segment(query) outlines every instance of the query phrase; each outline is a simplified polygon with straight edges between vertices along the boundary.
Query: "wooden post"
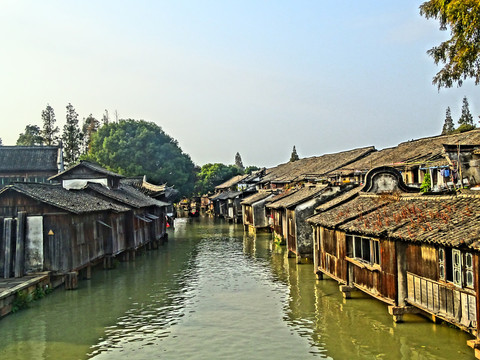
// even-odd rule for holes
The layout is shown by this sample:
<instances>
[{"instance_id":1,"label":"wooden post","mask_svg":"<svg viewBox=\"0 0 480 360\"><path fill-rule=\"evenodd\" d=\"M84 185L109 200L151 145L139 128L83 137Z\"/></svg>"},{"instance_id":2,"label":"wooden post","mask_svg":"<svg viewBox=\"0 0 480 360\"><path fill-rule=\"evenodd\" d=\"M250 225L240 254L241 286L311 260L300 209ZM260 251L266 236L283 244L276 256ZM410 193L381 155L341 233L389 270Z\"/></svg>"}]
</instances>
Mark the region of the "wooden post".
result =
<instances>
[{"instance_id":1,"label":"wooden post","mask_svg":"<svg viewBox=\"0 0 480 360\"><path fill-rule=\"evenodd\" d=\"M354 281L354 265L348 262L347 263L347 285L353 287Z\"/></svg>"},{"instance_id":2,"label":"wooden post","mask_svg":"<svg viewBox=\"0 0 480 360\"><path fill-rule=\"evenodd\" d=\"M65 289L68 290L73 290L78 288L78 273L76 272L69 272L65 274Z\"/></svg>"},{"instance_id":3,"label":"wooden post","mask_svg":"<svg viewBox=\"0 0 480 360\"><path fill-rule=\"evenodd\" d=\"M85 273L84 277L86 280L90 280L92 276L92 269L91 265L88 265L85 269Z\"/></svg>"},{"instance_id":4,"label":"wooden post","mask_svg":"<svg viewBox=\"0 0 480 360\"><path fill-rule=\"evenodd\" d=\"M395 243L396 252L397 274L397 298L396 300L397 306L406 306L406 299L408 295L407 288L407 275L406 271L407 267L406 265L407 263L406 252L407 244L403 242L397 241Z\"/></svg>"},{"instance_id":5,"label":"wooden post","mask_svg":"<svg viewBox=\"0 0 480 360\"><path fill-rule=\"evenodd\" d=\"M319 271L317 271L316 274L316 279L318 280L322 280L324 279L324 275L323 272Z\"/></svg>"},{"instance_id":6,"label":"wooden post","mask_svg":"<svg viewBox=\"0 0 480 360\"><path fill-rule=\"evenodd\" d=\"M3 243L4 255L4 265L3 270L4 274L4 278L11 278L10 272L11 268L11 242L12 232L13 218L5 218L4 221Z\"/></svg>"},{"instance_id":7,"label":"wooden post","mask_svg":"<svg viewBox=\"0 0 480 360\"><path fill-rule=\"evenodd\" d=\"M340 284L339 289L342 293L343 297L346 299L350 299L351 297L351 292L356 290L354 289L356 288L346 285L341 285Z\"/></svg>"},{"instance_id":8,"label":"wooden post","mask_svg":"<svg viewBox=\"0 0 480 360\"><path fill-rule=\"evenodd\" d=\"M24 275L25 255L25 230L26 216L26 212L18 212L17 216L16 237L16 241L15 264L15 268L14 273L15 277L21 277Z\"/></svg>"},{"instance_id":9,"label":"wooden post","mask_svg":"<svg viewBox=\"0 0 480 360\"><path fill-rule=\"evenodd\" d=\"M104 258L104 269L113 269L114 265L114 257L110 255L106 255Z\"/></svg>"}]
</instances>

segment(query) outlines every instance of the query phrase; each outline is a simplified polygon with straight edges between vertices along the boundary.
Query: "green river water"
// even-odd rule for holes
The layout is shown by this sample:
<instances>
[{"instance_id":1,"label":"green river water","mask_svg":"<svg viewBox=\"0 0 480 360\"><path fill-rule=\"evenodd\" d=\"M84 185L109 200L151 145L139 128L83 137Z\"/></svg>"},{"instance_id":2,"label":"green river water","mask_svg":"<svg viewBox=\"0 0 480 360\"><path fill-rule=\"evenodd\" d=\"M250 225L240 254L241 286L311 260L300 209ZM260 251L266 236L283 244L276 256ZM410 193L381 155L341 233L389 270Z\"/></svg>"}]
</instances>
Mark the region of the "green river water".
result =
<instances>
[{"instance_id":1,"label":"green river water","mask_svg":"<svg viewBox=\"0 0 480 360\"><path fill-rule=\"evenodd\" d=\"M269 234L253 236L244 233L241 226L210 219L177 219L176 229L169 232L169 242L159 248L138 256L135 262L118 264L112 271L95 270L91 280L80 281L78 291L57 290L45 298L31 303L30 308L8 316L0 321L0 360L19 359L96 359L301 359L318 358L341 359L473 359L473 350L466 346L469 335L446 325L436 325L417 315L406 316L404 324L394 324L385 305L357 291L350 300L343 300L336 282L329 280L315 281L312 265L297 265L294 260L286 258L284 248L273 245Z\"/></svg>"}]
</instances>

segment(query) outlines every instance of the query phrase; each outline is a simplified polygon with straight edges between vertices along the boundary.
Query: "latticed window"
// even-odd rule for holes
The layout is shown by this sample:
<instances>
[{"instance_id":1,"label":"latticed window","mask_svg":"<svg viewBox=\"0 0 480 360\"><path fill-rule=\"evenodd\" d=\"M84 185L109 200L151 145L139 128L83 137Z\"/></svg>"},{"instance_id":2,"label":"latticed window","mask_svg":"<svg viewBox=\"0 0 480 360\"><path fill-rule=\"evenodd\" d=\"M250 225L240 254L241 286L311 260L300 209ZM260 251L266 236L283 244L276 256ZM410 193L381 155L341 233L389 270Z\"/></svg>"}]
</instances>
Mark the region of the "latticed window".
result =
<instances>
[{"instance_id":1,"label":"latticed window","mask_svg":"<svg viewBox=\"0 0 480 360\"><path fill-rule=\"evenodd\" d=\"M465 282L467 287L472 287L473 289L474 284L473 265L473 255L470 253L466 253L465 256Z\"/></svg>"},{"instance_id":2,"label":"latticed window","mask_svg":"<svg viewBox=\"0 0 480 360\"><path fill-rule=\"evenodd\" d=\"M449 248L439 248L438 253L439 275L439 279L450 282L459 287L464 287L474 288L473 260L473 255L470 253L463 253L461 250Z\"/></svg>"},{"instance_id":3,"label":"latticed window","mask_svg":"<svg viewBox=\"0 0 480 360\"><path fill-rule=\"evenodd\" d=\"M461 258L461 254L460 250L453 249L452 251L452 255L453 275L453 283L458 286L462 286L462 271L461 267L462 265Z\"/></svg>"},{"instance_id":4,"label":"latticed window","mask_svg":"<svg viewBox=\"0 0 480 360\"><path fill-rule=\"evenodd\" d=\"M438 255L439 263L439 277L441 280L445 280L445 274L446 276L445 267L445 251L442 247L441 249L440 247Z\"/></svg>"}]
</instances>

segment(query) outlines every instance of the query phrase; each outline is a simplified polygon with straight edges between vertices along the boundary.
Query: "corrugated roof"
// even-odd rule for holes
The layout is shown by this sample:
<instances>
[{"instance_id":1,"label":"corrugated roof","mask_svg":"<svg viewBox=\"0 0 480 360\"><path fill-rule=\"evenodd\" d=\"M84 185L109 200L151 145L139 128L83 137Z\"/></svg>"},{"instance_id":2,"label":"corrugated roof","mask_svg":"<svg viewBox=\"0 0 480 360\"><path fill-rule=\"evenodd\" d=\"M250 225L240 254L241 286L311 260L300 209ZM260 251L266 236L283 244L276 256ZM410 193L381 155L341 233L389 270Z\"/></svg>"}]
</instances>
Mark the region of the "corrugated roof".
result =
<instances>
[{"instance_id":1,"label":"corrugated roof","mask_svg":"<svg viewBox=\"0 0 480 360\"><path fill-rule=\"evenodd\" d=\"M0 192L0 196L6 192L12 191L20 193L39 201L76 214L101 211L109 211L120 212L129 211L128 207L122 206L109 201L96 197L81 190L65 190L61 185L31 183L17 183L6 187Z\"/></svg>"},{"instance_id":2,"label":"corrugated roof","mask_svg":"<svg viewBox=\"0 0 480 360\"><path fill-rule=\"evenodd\" d=\"M0 146L0 172L37 171L48 171L54 173L58 172L58 164L57 166L59 147L55 146Z\"/></svg>"}]
</instances>

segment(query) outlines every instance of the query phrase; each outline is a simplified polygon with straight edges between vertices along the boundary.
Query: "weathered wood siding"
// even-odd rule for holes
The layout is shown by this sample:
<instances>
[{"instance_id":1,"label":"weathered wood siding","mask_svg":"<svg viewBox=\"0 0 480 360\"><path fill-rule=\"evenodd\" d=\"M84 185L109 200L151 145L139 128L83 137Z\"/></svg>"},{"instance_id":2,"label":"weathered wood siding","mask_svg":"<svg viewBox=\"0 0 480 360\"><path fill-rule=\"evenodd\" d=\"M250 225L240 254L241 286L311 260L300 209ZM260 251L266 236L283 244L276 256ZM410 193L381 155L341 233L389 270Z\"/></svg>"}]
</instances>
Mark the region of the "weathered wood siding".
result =
<instances>
[{"instance_id":1,"label":"weathered wood siding","mask_svg":"<svg viewBox=\"0 0 480 360\"><path fill-rule=\"evenodd\" d=\"M317 256L319 267L322 271L342 282L347 282L347 271L346 250L346 246L345 233L320 227L317 227L319 242L319 250Z\"/></svg>"},{"instance_id":2,"label":"weathered wood siding","mask_svg":"<svg viewBox=\"0 0 480 360\"><path fill-rule=\"evenodd\" d=\"M73 231L72 220L69 216L56 215L44 216L44 269L44 270L55 271L67 271L73 269L73 265L72 254L74 245L73 240L75 234Z\"/></svg>"},{"instance_id":3,"label":"weathered wood siding","mask_svg":"<svg viewBox=\"0 0 480 360\"><path fill-rule=\"evenodd\" d=\"M353 282L358 288L366 292L387 302L394 303L396 300L396 285L397 287L396 269L395 242L386 240L380 240L380 246L381 262L380 269L371 269L367 267L361 267L352 263L354 270L353 272L354 276Z\"/></svg>"},{"instance_id":4,"label":"weathered wood siding","mask_svg":"<svg viewBox=\"0 0 480 360\"><path fill-rule=\"evenodd\" d=\"M287 208L286 213L286 219L287 229L286 233L287 249L293 253L297 253L296 233L295 218L295 211L293 210L288 210Z\"/></svg>"},{"instance_id":5,"label":"weathered wood siding","mask_svg":"<svg viewBox=\"0 0 480 360\"><path fill-rule=\"evenodd\" d=\"M473 332L477 328L478 320L478 314L477 303L478 283L474 280L475 289L463 289L440 279L439 272L438 248L430 245L420 244L409 244L407 250L407 280L408 302L413 305L418 307L425 311L443 318L450 322ZM478 269L478 256L476 253L473 258L475 264L474 269Z\"/></svg>"},{"instance_id":6,"label":"weathered wood siding","mask_svg":"<svg viewBox=\"0 0 480 360\"><path fill-rule=\"evenodd\" d=\"M477 304L476 295L470 292L453 287L448 284L439 282L407 272L408 302L426 311L441 317L454 324L467 328L472 328L472 330L477 328Z\"/></svg>"},{"instance_id":7,"label":"weathered wood siding","mask_svg":"<svg viewBox=\"0 0 480 360\"><path fill-rule=\"evenodd\" d=\"M273 209L272 210L273 217L274 221L273 226L274 233L278 235L279 236L283 236L282 218L282 214L279 210Z\"/></svg>"},{"instance_id":8,"label":"weathered wood siding","mask_svg":"<svg viewBox=\"0 0 480 360\"><path fill-rule=\"evenodd\" d=\"M244 205L244 215L245 213L244 220L244 224L249 225L253 225L253 209L251 205Z\"/></svg>"},{"instance_id":9,"label":"weathered wood siding","mask_svg":"<svg viewBox=\"0 0 480 360\"><path fill-rule=\"evenodd\" d=\"M423 245L409 243L407 250L407 272L427 278L434 280L439 280L438 269L438 252L436 248L430 245L422 244Z\"/></svg>"}]
</instances>

